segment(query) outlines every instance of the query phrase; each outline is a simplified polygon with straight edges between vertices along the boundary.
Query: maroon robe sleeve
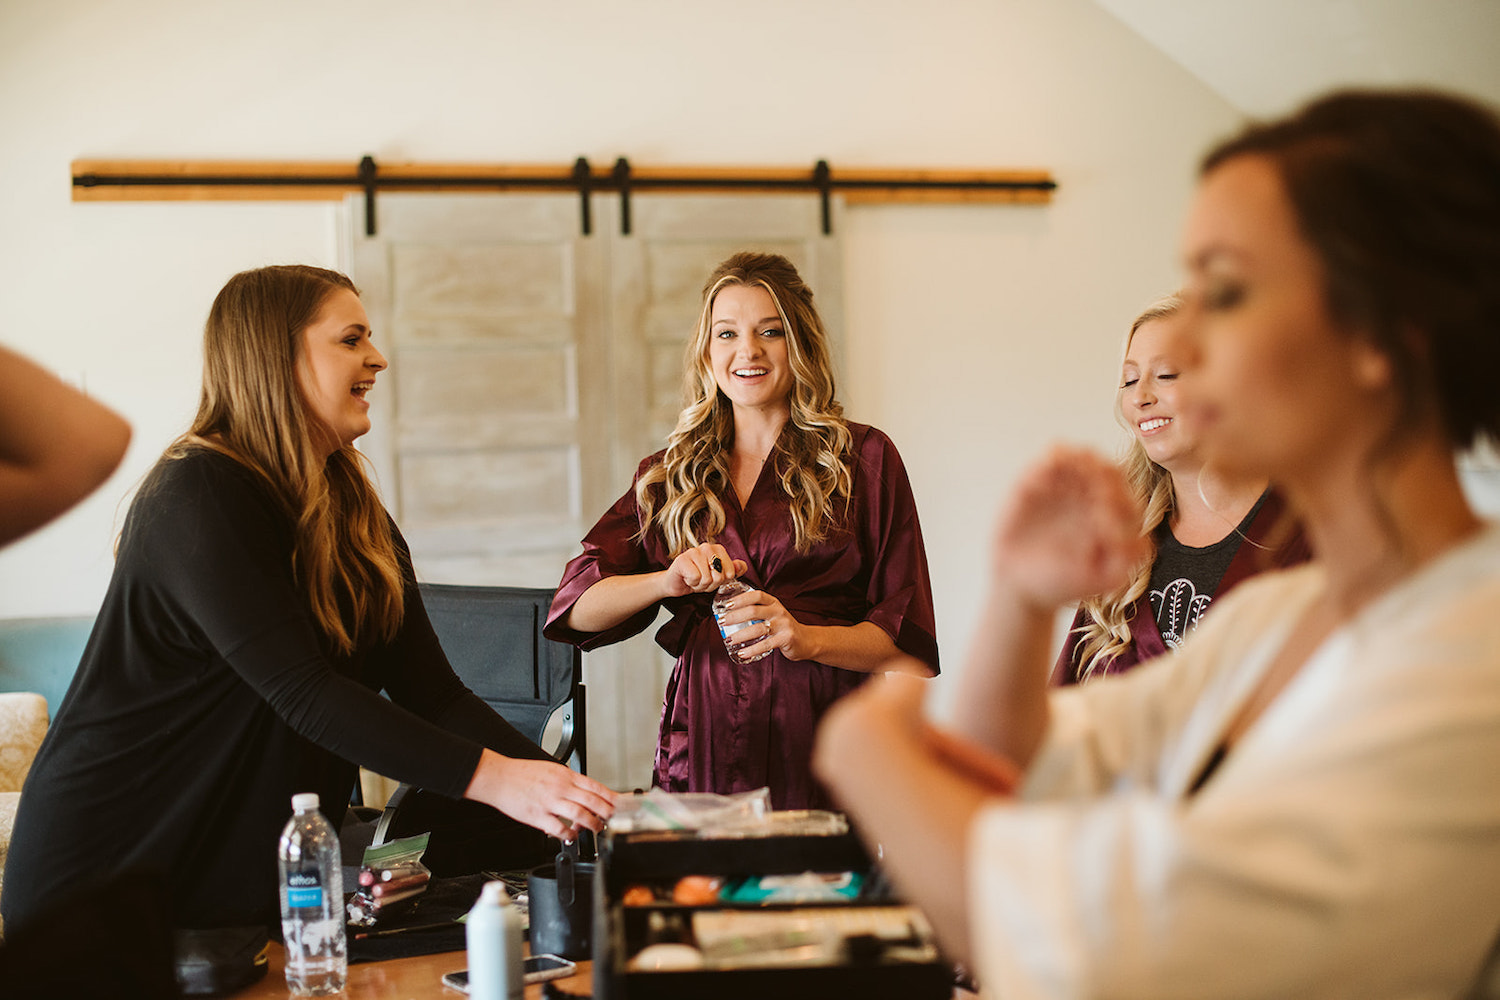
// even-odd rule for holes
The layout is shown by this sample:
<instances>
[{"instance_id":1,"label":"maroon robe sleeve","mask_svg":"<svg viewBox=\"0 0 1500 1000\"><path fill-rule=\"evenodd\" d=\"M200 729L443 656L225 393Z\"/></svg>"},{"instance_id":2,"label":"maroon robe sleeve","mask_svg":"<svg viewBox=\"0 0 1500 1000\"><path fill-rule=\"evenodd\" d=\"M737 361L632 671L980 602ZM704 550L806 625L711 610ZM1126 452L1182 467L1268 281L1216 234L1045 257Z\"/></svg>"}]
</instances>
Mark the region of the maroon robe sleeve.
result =
<instances>
[{"instance_id":1,"label":"maroon robe sleeve","mask_svg":"<svg viewBox=\"0 0 1500 1000\"><path fill-rule=\"evenodd\" d=\"M868 505L868 522L860 527L869 540L871 557L866 599L870 608L864 618L884 629L899 649L929 665L935 673L940 669L931 584L916 504L904 465L895 446L885 434L871 427L859 447L859 458L867 492L873 502Z\"/></svg>"},{"instance_id":2,"label":"maroon robe sleeve","mask_svg":"<svg viewBox=\"0 0 1500 1000\"><path fill-rule=\"evenodd\" d=\"M666 568L655 564L639 539L640 521L633 481L630 489L605 512L583 540L583 552L567 564L550 607L544 633L549 639L570 643L587 650L624 640L642 632L654 622L660 610L660 604L652 604L614 627L598 632L587 632L569 628L564 621L577 600L593 585L606 577L646 573ZM653 456L642 462L636 473L636 480L657 457Z\"/></svg>"}]
</instances>

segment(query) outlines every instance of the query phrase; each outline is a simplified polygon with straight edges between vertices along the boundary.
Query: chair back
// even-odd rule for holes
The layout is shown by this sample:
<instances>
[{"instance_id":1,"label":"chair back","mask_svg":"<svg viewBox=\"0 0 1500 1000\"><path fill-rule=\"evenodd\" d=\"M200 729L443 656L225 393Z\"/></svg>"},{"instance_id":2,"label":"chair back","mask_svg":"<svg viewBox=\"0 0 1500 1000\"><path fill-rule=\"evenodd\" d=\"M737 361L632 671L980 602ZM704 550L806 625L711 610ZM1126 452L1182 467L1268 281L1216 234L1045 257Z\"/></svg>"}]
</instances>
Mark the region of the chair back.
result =
<instances>
[{"instance_id":1,"label":"chair back","mask_svg":"<svg viewBox=\"0 0 1500 1000\"><path fill-rule=\"evenodd\" d=\"M422 583L419 590L436 634L454 670L467 686L515 727L560 761L570 761L582 773L586 762L584 738L580 651L574 646L548 639L541 634L554 591L550 589L489 586L469 586Z\"/></svg>"},{"instance_id":2,"label":"chair back","mask_svg":"<svg viewBox=\"0 0 1500 1000\"><path fill-rule=\"evenodd\" d=\"M421 583L418 587L429 618L452 668L472 691L555 759L586 774L585 686L581 682L581 653L576 647L547 639L542 633L554 591L547 589ZM422 862L438 877L454 877L486 870L520 870L541 864L557 854L558 842L480 803L450 799L404 783L390 797L374 826L371 847L422 831L432 834Z\"/></svg>"}]
</instances>

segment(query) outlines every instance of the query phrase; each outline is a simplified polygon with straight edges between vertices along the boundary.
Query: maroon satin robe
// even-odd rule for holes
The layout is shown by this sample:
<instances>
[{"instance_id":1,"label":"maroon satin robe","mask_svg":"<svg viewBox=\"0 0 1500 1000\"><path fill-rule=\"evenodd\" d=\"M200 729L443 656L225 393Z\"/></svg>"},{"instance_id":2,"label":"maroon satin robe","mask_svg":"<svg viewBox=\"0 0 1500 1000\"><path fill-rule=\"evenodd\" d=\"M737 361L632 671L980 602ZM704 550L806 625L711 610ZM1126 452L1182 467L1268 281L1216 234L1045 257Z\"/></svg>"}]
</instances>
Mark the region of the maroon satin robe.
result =
<instances>
[{"instance_id":1,"label":"maroon satin robe","mask_svg":"<svg viewBox=\"0 0 1500 1000\"><path fill-rule=\"evenodd\" d=\"M778 652L747 666L731 662L710 609L711 594L696 594L661 602L672 616L656 634L657 643L678 658L665 693L653 783L670 791L742 792L768 785L774 809L827 808L831 802L810 773L810 759L817 721L835 700L862 684L870 675L810 661L791 661ZM731 488L722 496L727 522L717 542L750 567L742 578L775 597L802 624L850 626L867 620L887 631L899 649L939 669L930 581L917 512L904 466L893 443L877 429L851 422L853 488L846 524L805 553L796 552L788 502L768 461L743 510ZM639 538L640 518L633 485L601 518L583 541L584 552L567 565L547 619L546 636L590 649L636 635L655 622L660 607L653 605L613 628L597 633L578 632L562 624L569 610L587 589L606 576L640 574L665 569L672 560L659 530ZM660 452L643 461L637 475L661 459Z\"/></svg>"}]
</instances>

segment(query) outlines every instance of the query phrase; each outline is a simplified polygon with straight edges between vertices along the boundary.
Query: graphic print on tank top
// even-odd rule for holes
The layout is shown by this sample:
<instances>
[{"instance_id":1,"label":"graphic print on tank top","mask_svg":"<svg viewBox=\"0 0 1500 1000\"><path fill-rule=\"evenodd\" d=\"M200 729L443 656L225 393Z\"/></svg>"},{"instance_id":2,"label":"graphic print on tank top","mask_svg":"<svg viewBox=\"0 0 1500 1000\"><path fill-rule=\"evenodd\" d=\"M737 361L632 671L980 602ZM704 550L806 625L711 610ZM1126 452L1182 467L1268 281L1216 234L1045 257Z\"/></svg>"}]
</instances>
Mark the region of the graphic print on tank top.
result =
<instances>
[{"instance_id":1,"label":"graphic print on tank top","mask_svg":"<svg viewBox=\"0 0 1500 1000\"><path fill-rule=\"evenodd\" d=\"M1207 612L1241 544L1250 533L1250 526L1265 503L1268 490L1232 530L1210 546L1184 546L1165 522L1152 535L1157 543L1157 558L1151 565L1151 579L1147 585L1161 638L1169 650L1178 648Z\"/></svg>"},{"instance_id":2,"label":"graphic print on tank top","mask_svg":"<svg viewBox=\"0 0 1500 1000\"><path fill-rule=\"evenodd\" d=\"M1150 599L1162 638L1169 649L1178 648L1188 632L1195 628L1212 599L1212 592L1198 594L1192 580L1177 577L1161 589L1150 591Z\"/></svg>"},{"instance_id":3,"label":"graphic print on tank top","mask_svg":"<svg viewBox=\"0 0 1500 1000\"><path fill-rule=\"evenodd\" d=\"M1196 628L1218 590L1220 582L1238 550L1250 523L1266 499L1264 493L1238 525L1217 542L1205 547L1191 547L1180 543L1165 524L1159 527L1154 535L1157 551L1148 585L1149 597L1160 634L1168 649L1177 649L1189 633Z\"/></svg>"}]
</instances>

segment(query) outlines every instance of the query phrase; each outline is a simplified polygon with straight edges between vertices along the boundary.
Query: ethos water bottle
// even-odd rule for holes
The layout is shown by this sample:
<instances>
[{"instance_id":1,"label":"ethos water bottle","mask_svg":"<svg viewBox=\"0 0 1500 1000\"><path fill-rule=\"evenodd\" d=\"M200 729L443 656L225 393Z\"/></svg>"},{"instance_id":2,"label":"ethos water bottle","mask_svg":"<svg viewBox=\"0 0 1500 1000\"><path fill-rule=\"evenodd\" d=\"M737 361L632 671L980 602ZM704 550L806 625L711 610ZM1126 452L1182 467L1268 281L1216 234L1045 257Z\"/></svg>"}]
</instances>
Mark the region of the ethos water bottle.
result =
<instances>
[{"instance_id":1,"label":"ethos water bottle","mask_svg":"<svg viewBox=\"0 0 1500 1000\"><path fill-rule=\"evenodd\" d=\"M282 927L285 950L285 974L289 989L296 995L315 996L341 992L347 976L347 959L340 843L338 836L320 810L317 793L302 793L292 797L293 815L284 828L279 843Z\"/></svg>"},{"instance_id":2,"label":"ethos water bottle","mask_svg":"<svg viewBox=\"0 0 1500 1000\"><path fill-rule=\"evenodd\" d=\"M482 887L480 896L468 914L465 925L470 1000L523 1000L523 954L521 918L501 881L489 881Z\"/></svg>"},{"instance_id":3,"label":"ethos water bottle","mask_svg":"<svg viewBox=\"0 0 1500 1000\"><path fill-rule=\"evenodd\" d=\"M749 592L755 589L736 579L726 583L717 590L711 606L731 659L740 664L750 663L769 655L769 650L748 657L740 651L745 647L765 639L764 620L755 620L727 625L723 624L723 615L729 608L729 603L738 595Z\"/></svg>"}]
</instances>

